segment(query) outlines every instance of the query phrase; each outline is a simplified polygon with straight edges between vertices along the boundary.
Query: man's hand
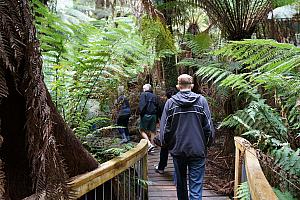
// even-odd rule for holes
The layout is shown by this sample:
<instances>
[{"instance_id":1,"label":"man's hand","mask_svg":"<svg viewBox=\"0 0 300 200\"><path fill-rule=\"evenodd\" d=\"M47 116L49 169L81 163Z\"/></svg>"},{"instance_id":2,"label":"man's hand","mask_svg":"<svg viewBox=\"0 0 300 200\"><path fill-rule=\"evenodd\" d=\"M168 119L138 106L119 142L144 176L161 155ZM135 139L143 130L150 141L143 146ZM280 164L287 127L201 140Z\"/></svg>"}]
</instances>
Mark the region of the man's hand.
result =
<instances>
[{"instance_id":1,"label":"man's hand","mask_svg":"<svg viewBox=\"0 0 300 200\"><path fill-rule=\"evenodd\" d=\"M159 135L156 135L153 139L153 143L160 147L162 147L161 140L160 142Z\"/></svg>"}]
</instances>

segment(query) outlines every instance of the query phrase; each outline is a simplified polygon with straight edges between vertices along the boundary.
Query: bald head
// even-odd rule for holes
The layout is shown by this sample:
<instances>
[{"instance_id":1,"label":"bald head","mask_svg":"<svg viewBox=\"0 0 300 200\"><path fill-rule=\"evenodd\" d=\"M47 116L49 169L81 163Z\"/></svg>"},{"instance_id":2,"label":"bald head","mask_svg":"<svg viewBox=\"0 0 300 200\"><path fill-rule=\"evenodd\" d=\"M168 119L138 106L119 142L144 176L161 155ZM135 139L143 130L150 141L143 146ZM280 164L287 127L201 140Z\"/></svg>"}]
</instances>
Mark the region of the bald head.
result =
<instances>
[{"instance_id":1,"label":"bald head","mask_svg":"<svg viewBox=\"0 0 300 200\"><path fill-rule=\"evenodd\" d=\"M177 89L182 90L190 90L192 89L194 85L193 84L193 77L187 74L183 74L178 77L178 82Z\"/></svg>"},{"instance_id":2,"label":"bald head","mask_svg":"<svg viewBox=\"0 0 300 200\"><path fill-rule=\"evenodd\" d=\"M151 89L151 85L149 84L145 84L143 87L143 91L145 92L146 91L150 91Z\"/></svg>"}]
</instances>

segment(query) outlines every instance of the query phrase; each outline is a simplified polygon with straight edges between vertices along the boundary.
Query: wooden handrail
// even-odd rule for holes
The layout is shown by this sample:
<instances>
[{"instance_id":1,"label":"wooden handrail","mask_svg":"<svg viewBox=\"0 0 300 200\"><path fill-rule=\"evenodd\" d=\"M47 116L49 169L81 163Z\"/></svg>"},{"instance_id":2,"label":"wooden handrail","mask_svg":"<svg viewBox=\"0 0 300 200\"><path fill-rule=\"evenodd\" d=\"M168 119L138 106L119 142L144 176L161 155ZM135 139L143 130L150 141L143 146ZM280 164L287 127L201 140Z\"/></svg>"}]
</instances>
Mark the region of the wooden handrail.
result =
<instances>
[{"instance_id":1,"label":"wooden handrail","mask_svg":"<svg viewBox=\"0 0 300 200\"><path fill-rule=\"evenodd\" d=\"M252 148L250 142L243 138L239 137L234 137L236 149L235 166L235 179L234 192L236 197L236 194L238 186L241 182L242 166L242 159L246 160L245 161L245 167L247 178L252 200L276 200L278 199L274 192L273 192L272 188L264 175L264 174L257 158L256 152L254 148Z\"/></svg>"},{"instance_id":2,"label":"wooden handrail","mask_svg":"<svg viewBox=\"0 0 300 200\"><path fill-rule=\"evenodd\" d=\"M96 169L92 171L72 178L69 182L69 187L71 191L75 192L75 198L78 198L85 194L101 185L107 181L118 175L140 160L143 159L147 160L147 147L148 145L146 140L142 139L138 145L125 153L102 164ZM145 179L147 179L147 172L144 172ZM143 168L147 170L147 166L144 166L146 168ZM145 165L148 163L144 161Z\"/></svg>"}]
</instances>

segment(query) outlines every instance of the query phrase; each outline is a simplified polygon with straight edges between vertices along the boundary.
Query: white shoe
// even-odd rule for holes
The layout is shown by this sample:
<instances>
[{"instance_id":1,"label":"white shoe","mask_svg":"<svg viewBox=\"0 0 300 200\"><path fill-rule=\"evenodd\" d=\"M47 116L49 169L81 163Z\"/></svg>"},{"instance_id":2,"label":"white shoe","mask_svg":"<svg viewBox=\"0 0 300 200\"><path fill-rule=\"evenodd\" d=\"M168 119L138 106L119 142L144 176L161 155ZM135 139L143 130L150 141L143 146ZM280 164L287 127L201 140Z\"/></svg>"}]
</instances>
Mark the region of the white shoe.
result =
<instances>
[{"instance_id":1,"label":"white shoe","mask_svg":"<svg viewBox=\"0 0 300 200\"><path fill-rule=\"evenodd\" d=\"M155 146L151 144L148 149L148 153L149 152L153 153L154 151Z\"/></svg>"},{"instance_id":2,"label":"white shoe","mask_svg":"<svg viewBox=\"0 0 300 200\"><path fill-rule=\"evenodd\" d=\"M164 174L164 170L162 170L158 169L158 166L155 166L155 172L160 174Z\"/></svg>"}]
</instances>

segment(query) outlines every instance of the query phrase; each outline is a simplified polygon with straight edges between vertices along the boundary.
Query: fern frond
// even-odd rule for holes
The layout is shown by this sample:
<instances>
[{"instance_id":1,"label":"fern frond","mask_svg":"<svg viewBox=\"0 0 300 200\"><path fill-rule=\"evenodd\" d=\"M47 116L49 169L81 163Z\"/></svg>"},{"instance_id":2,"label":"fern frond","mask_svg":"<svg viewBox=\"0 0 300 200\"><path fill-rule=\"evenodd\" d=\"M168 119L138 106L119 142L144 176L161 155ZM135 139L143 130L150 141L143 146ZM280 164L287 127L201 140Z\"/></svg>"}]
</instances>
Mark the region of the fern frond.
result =
<instances>
[{"instance_id":1,"label":"fern frond","mask_svg":"<svg viewBox=\"0 0 300 200\"><path fill-rule=\"evenodd\" d=\"M262 133L270 135L275 138L281 141L287 141L287 129L284 124L281 118L271 107L266 104L264 100L257 101L252 101L245 109L237 111L236 113L232 115L227 118L222 122L221 126L243 126L247 130L246 135L251 135L256 138L260 138L259 137L258 133Z\"/></svg>"},{"instance_id":2,"label":"fern frond","mask_svg":"<svg viewBox=\"0 0 300 200\"><path fill-rule=\"evenodd\" d=\"M273 189L275 193L278 198L278 199L283 200L296 200L290 192L281 192L279 189L275 188Z\"/></svg>"},{"instance_id":3,"label":"fern frond","mask_svg":"<svg viewBox=\"0 0 300 200\"><path fill-rule=\"evenodd\" d=\"M242 200L249 200L251 199L251 195L250 190L248 184L248 182L245 182L241 183L238 187L237 191L237 195L238 196L234 197Z\"/></svg>"},{"instance_id":4,"label":"fern frond","mask_svg":"<svg viewBox=\"0 0 300 200\"><path fill-rule=\"evenodd\" d=\"M285 145L279 149L276 149L271 152L275 160L275 164L279 165L281 167L286 171L299 177L300 177L300 150L299 148L296 152L287 145Z\"/></svg>"},{"instance_id":5,"label":"fern frond","mask_svg":"<svg viewBox=\"0 0 300 200\"><path fill-rule=\"evenodd\" d=\"M188 47L191 48L192 52L198 55L202 54L204 51L204 50L208 49L211 43L211 39L209 34L205 32L203 32L194 36L190 36L188 41L187 44Z\"/></svg>"},{"instance_id":6,"label":"fern frond","mask_svg":"<svg viewBox=\"0 0 300 200\"><path fill-rule=\"evenodd\" d=\"M50 12L47 8L36 0L33 1L36 23L41 44L44 61L44 70L46 83L59 111L64 115L65 120L69 122L74 127L79 126L85 115L80 112L86 112L86 106L87 102L90 98L108 96L104 98L108 105L112 102L111 98L114 98L111 91L121 82L125 80L129 80L142 70L144 65L153 63L155 59L155 53L151 51L152 44L146 45L136 28L133 19L129 17L123 18L116 18L105 23L98 20L93 21L87 20L73 20L77 16L83 16L78 11L72 11L59 15ZM111 90L107 90L104 86L108 85Z\"/></svg>"}]
</instances>

